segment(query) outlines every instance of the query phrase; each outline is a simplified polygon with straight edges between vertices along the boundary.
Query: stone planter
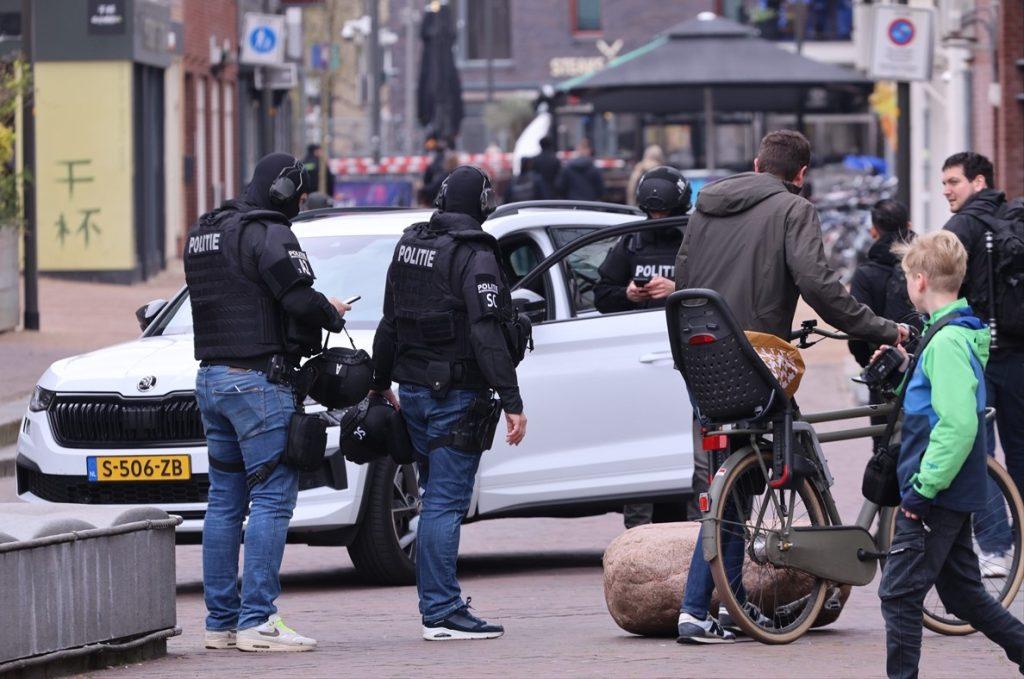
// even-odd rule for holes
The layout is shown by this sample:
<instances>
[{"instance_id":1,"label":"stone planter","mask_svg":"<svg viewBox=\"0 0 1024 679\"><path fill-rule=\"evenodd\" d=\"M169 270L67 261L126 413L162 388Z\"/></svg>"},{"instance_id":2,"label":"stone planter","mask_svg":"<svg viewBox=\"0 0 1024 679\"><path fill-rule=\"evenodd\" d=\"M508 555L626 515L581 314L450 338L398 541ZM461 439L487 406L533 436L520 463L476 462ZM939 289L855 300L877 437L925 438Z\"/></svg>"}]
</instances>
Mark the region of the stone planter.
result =
<instances>
[{"instance_id":1,"label":"stone planter","mask_svg":"<svg viewBox=\"0 0 1024 679\"><path fill-rule=\"evenodd\" d=\"M12 226L0 224L0 333L15 329L19 324L20 320L20 299L19 250L20 230Z\"/></svg>"}]
</instances>

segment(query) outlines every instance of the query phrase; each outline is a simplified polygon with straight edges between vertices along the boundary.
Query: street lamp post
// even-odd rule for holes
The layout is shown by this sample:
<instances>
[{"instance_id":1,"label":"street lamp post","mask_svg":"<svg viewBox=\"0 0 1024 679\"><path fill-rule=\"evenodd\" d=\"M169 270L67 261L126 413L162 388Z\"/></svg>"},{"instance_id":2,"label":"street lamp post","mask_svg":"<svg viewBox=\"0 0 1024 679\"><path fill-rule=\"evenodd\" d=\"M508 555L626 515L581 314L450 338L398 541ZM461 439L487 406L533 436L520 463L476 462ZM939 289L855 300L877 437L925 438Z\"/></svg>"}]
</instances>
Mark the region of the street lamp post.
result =
<instances>
[{"instance_id":1,"label":"street lamp post","mask_svg":"<svg viewBox=\"0 0 1024 679\"><path fill-rule=\"evenodd\" d=\"M34 96L30 89L22 95L23 108L22 125L23 160L24 174L23 182L24 252L24 314L23 323L24 329L38 331L40 327L40 317L38 305L38 271L34 179L29 171L35 169L35 149ZM23 73L33 74L33 43L32 39L33 23L32 0L22 0L22 44L26 62Z\"/></svg>"}]
</instances>

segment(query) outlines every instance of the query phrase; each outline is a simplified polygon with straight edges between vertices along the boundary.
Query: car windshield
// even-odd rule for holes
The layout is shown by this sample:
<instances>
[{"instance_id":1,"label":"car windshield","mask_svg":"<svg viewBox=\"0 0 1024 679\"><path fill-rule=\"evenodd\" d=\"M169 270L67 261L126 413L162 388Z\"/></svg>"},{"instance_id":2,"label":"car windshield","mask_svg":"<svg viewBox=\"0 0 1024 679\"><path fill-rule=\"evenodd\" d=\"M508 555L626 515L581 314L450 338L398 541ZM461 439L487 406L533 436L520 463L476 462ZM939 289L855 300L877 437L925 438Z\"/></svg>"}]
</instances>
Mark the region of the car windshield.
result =
<instances>
[{"instance_id":1,"label":"car windshield","mask_svg":"<svg viewBox=\"0 0 1024 679\"><path fill-rule=\"evenodd\" d=\"M374 329L381 318L386 273L398 236L394 235L347 235L343 236L316 236L301 239L301 243L308 256L316 276L314 287L329 297L336 297L343 300L358 294L361 298L346 315L346 327L352 329ZM176 308L152 335L192 334L192 310L186 293L176 301Z\"/></svg>"}]
</instances>

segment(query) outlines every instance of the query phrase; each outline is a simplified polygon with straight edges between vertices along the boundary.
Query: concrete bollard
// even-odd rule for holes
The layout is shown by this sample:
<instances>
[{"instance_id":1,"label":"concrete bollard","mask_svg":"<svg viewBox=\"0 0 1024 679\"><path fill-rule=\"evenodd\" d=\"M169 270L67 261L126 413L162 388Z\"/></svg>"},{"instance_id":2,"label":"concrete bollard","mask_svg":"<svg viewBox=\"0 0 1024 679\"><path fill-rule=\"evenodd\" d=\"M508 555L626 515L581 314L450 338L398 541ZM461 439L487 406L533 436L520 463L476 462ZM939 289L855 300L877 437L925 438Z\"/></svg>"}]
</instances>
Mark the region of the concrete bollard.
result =
<instances>
[{"instance_id":1,"label":"concrete bollard","mask_svg":"<svg viewBox=\"0 0 1024 679\"><path fill-rule=\"evenodd\" d=\"M136 649L154 643L163 651L167 638L176 634L174 528L182 520L155 508L13 503L0 505L0 608L12 622L0 637L0 674L81 657L94 653Z\"/></svg>"}]
</instances>

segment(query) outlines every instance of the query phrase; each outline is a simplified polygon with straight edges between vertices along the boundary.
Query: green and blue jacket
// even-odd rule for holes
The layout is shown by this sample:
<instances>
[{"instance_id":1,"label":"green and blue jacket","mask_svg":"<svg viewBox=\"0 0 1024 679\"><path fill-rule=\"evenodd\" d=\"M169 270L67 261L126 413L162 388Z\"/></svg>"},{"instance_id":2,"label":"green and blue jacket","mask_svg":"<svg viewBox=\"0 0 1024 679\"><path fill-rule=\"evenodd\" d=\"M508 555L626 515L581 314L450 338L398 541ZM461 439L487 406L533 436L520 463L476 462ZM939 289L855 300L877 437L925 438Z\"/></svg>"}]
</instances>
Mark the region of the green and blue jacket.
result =
<instances>
[{"instance_id":1,"label":"green and blue jacket","mask_svg":"<svg viewBox=\"0 0 1024 679\"><path fill-rule=\"evenodd\" d=\"M986 401L984 371L989 355L990 336L987 327L976 317L965 299L959 299L934 313L926 323L924 331L940 318L954 314L954 319L934 335L917 361L916 368L905 383L904 416L898 474L904 507L922 516L934 505L961 512L973 512L984 508L987 488L985 407Z\"/></svg>"}]
</instances>

